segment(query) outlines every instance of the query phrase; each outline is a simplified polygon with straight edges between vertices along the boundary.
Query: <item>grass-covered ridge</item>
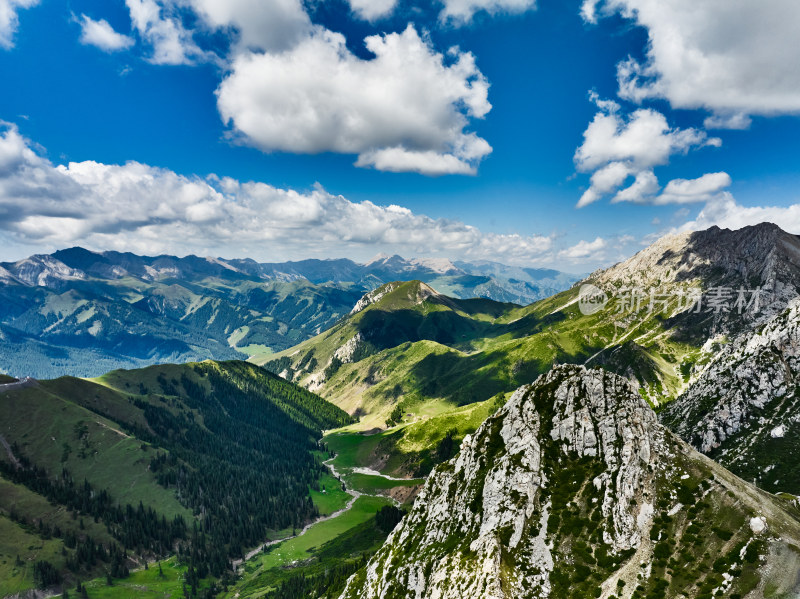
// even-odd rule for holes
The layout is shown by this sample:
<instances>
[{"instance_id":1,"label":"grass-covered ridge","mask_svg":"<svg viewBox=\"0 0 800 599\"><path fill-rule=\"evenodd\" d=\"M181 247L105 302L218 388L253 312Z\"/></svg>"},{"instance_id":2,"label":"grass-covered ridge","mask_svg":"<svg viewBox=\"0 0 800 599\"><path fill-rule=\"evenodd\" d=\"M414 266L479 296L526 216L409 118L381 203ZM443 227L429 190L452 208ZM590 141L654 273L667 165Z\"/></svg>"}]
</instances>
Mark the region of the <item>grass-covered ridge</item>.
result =
<instances>
[{"instance_id":1,"label":"grass-covered ridge","mask_svg":"<svg viewBox=\"0 0 800 599\"><path fill-rule=\"evenodd\" d=\"M310 388L361 419L363 428L383 427L395 409L415 415L431 400L442 400L451 408L489 399L531 382L556 363L586 363L603 366L637 379L648 399L656 405L673 397L688 383L687 364L693 364L701 355L700 347L671 334L672 324L662 313L650 313L646 305L635 313L623 312L620 298L613 297L604 310L592 315L581 314L577 301L580 289L572 289L523 308L484 300L466 302L428 292L420 282L391 284L374 292L377 300L345 319L330 330L283 353L260 360L270 370ZM668 315L678 309L676 302L665 310Z\"/></svg>"},{"instance_id":2,"label":"grass-covered ridge","mask_svg":"<svg viewBox=\"0 0 800 599\"><path fill-rule=\"evenodd\" d=\"M320 490L320 478L327 475L317 444L323 430L352 422L346 413L306 390L293 385L260 368L244 362L203 363L155 366L138 371L115 371L95 381L67 377L1 393L0 431L10 450L1 452L0 510L8 517L0 522L24 544L25 534L39 536L45 543L42 550L62 580L93 576L116 563L115 577L145 557L164 556L178 549L192 583L211 575L219 579L229 568L229 560L279 531L301 526L321 513L312 495ZM17 570L16 589L30 588L35 582L31 569ZM90 555L79 551L89 537L97 549ZM48 501L60 507L51 517ZM128 553L119 560L115 551Z\"/></svg>"}]
</instances>

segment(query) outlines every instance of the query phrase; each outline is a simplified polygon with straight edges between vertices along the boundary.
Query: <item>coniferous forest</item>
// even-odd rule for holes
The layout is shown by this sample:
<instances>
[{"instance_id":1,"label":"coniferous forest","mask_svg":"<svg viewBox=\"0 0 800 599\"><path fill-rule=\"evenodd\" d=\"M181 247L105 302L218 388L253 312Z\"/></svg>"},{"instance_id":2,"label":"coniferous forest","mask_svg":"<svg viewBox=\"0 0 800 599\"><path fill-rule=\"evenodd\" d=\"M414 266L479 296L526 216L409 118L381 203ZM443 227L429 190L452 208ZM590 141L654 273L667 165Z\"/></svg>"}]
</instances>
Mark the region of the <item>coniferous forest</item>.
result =
<instances>
[{"instance_id":1,"label":"coniferous forest","mask_svg":"<svg viewBox=\"0 0 800 599\"><path fill-rule=\"evenodd\" d=\"M118 502L110 491L74 477L66 462L59 465L36 463L36 456L28 455L26 444L12 437L10 449L16 462L0 461L1 477L23 487L68 510L81 525L64 529L48 526L12 512L9 518L44 538L62 539L63 568L46 561L36 562L33 578L41 588L105 571L111 579L126 576L129 568L143 560L156 559L175 553L188 567L186 574L187 594L195 594L202 578L224 579L231 574L232 561L276 531L299 528L319 514L309 495L324 470L318 445L322 430L350 423L352 419L342 410L256 366L238 362L207 362L182 366L111 373L107 386L125 388L103 393L101 402L91 383L75 379L58 379L59 400L70 401L118 424L120 433L139 440L149 459L145 469L193 515L188 520L180 515L169 518L150 506ZM107 533L101 541L82 529L84 518L103 525ZM85 423L77 431L84 441L81 452L92 452ZM30 401L45 400L43 394L30 393Z\"/></svg>"}]
</instances>

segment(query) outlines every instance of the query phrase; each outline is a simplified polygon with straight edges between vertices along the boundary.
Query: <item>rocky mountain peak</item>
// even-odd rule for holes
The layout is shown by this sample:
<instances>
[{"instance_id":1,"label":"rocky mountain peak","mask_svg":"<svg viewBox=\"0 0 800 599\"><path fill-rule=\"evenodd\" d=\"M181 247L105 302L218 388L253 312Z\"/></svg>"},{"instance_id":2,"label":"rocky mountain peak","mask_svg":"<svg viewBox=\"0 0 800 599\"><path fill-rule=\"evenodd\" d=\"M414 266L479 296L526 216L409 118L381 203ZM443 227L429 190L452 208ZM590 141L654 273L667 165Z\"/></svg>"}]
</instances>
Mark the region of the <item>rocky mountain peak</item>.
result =
<instances>
[{"instance_id":1,"label":"rocky mountain peak","mask_svg":"<svg viewBox=\"0 0 800 599\"><path fill-rule=\"evenodd\" d=\"M5 270L11 274L18 281L28 286L61 287L65 281L86 279L86 274L80 270L72 268L53 257L48 255L35 255L11 264L5 264Z\"/></svg>"},{"instance_id":2,"label":"rocky mountain peak","mask_svg":"<svg viewBox=\"0 0 800 599\"><path fill-rule=\"evenodd\" d=\"M609 268L593 273L592 278L602 282L647 285L660 282L676 282L701 279L710 284L732 281L766 285L778 280L784 284L791 284L797 289L800 285L800 237L787 233L771 222L734 230L724 229L715 226L703 231L688 232L664 236L629 259Z\"/></svg>"},{"instance_id":3,"label":"rocky mountain peak","mask_svg":"<svg viewBox=\"0 0 800 599\"><path fill-rule=\"evenodd\" d=\"M431 298L437 298L446 302L447 298L422 281L413 281L405 282L395 281L383 285L363 295L355 305L349 314L353 315L372 305L380 303L391 294L393 298L396 291L398 296L391 307L417 305Z\"/></svg>"},{"instance_id":4,"label":"rocky mountain peak","mask_svg":"<svg viewBox=\"0 0 800 599\"><path fill-rule=\"evenodd\" d=\"M551 591L549 577L556 557L550 533L559 529L567 503L581 503L594 517L600 537L611 552L619 556L639 546L649 527L654 491L654 471L664 449L663 433L652 410L625 379L599 369L589 370L579 366L559 366L515 392L509 402L462 443L460 455L436 470L417 499L413 509L367 569L361 595L350 594L345 596L384 597L399 585L406 585L418 597L483 597L530 596L533 588L544 597ZM507 551L513 551L520 560L514 564L529 563L512 581L504 581L499 573ZM577 472L586 477L569 498L564 495L569 479ZM398 568L387 568L389 563L408 553L414 556L414 561ZM459 564L466 553L475 567L465 568Z\"/></svg>"},{"instance_id":5,"label":"rocky mountain peak","mask_svg":"<svg viewBox=\"0 0 800 599\"><path fill-rule=\"evenodd\" d=\"M800 531L798 523L766 496L753 495L755 490L690 449L659 424L654 413L626 379L598 369L563 364L517 390L503 408L463 440L459 455L434 469L414 505L369 564L350 579L341 598L490 599L562 597L593 597L610 598L700 596L705 592L727 597L748 594L739 579L715 575L701 554L719 555L716 571L745 570L758 582L765 572L777 572ZM771 548L761 539L780 526L788 538L770 538ZM800 580L780 581L782 591L800 589ZM692 541L705 527L710 529L702 547ZM751 562L743 563L751 543ZM750 527L755 518L765 526Z\"/></svg>"},{"instance_id":6,"label":"rocky mountain peak","mask_svg":"<svg viewBox=\"0 0 800 599\"><path fill-rule=\"evenodd\" d=\"M737 333L761 324L782 311L800 294L800 237L786 233L775 224L764 223L735 230L715 228L664 236L626 261L592 274L587 281L603 289L609 297L634 293L646 306L650 302L670 302L670 328L681 328L685 337L700 345L713 335Z\"/></svg>"}]
</instances>

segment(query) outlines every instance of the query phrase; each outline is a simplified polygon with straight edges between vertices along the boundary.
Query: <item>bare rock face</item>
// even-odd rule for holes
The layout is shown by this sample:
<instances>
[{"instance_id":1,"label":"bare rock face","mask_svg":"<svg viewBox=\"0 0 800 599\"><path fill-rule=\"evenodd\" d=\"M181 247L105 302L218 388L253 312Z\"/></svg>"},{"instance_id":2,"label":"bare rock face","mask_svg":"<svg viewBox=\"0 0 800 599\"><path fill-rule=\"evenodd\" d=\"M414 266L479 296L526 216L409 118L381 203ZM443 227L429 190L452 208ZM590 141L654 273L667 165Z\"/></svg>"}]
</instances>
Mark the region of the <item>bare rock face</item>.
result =
<instances>
[{"instance_id":1,"label":"bare rock face","mask_svg":"<svg viewBox=\"0 0 800 599\"><path fill-rule=\"evenodd\" d=\"M60 261L48 255L36 255L9 265L0 274L0 278L8 281L15 280L25 285L48 287L59 289L68 281L85 279L86 275L81 271L69 267Z\"/></svg>"},{"instance_id":2,"label":"bare rock face","mask_svg":"<svg viewBox=\"0 0 800 599\"><path fill-rule=\"evenodd\" d=\"M350 578L340 599L429 599L612 598L709 596L764 598L764 589L779 588L781 593L800 591L800 575L782 576L796 562L792 548L800 537L800 525L780 501L756 490L691 449L659 424L655 414L627 380L599 369L559 365L533 383L517 390L507 404L463 441L459 455L434 469L413 507L366 566ZM705 558L720 555L712 568ZM747 572L738 578L728 572Z\"/></svg>"},{"instance_id":3,"label":"bare rock face","mask_svg":"<svg viewBox=\"0 0 800 599\"><path fill-rule=\"evenodd\" d=\"M800 474L796 467L796 452L800 447L800 397L797 392L800 381L800 300L796 300L784 313L773 318L759 330L743 334L726 346L688 390L664 409L660 420L702 452L710 455L734 472L772 491L783 490L800 495Z\"/></svg>"},{"instance_id":4,"label":"bare rock face","mask_svg":"<svg viewBox=\"0 0 800 599\"><path fill-rule=\"evenodd\" d=\"M353 307L350 313L352 315L360 312L370 305L377 303L386 295L390 293L398 287L399 283L389 283L378 288L363 295Z\"/></svg>"},{"instance_id":5,"label":"bare rock face","mask_svg":"<svg viewBox=\"0 0 800 599\"><path fill-rule=\"evenodd\" d=\"M585 481L586 506L594 515L604 544L612 554L621 555L638 547L649 529L652 507L646 499L654 496L654 475L659 455L666 450L662 431L653 412L626 380L603 371L563 365L542 376L535 384L521 387L498 413L463 441L460 454L452 461L438 468L418 497L413 510L395 530L377 557L368 565L362 588L352 583L344 597L383 597L407 588L410 597L536 597L550 594L550 574L555 566L552 541L548 538L555 501L561 509L562 498L555 500L551 494L561 492L563 474L554 472L572 462L591 463L592 477ZM502 573L511 551L515 575L506 579ZM401 566L392 566L399 558Z\"/></svg>"},{"instance_id":6,"label":"bare rock face","mask_svg":"<svg viewBox=\"0 0 800 599\"><path fill-rule=\"evenodd\" d=\"M800 294L800 237L787 233L771 222L735 230L721 229L715 226L703 231L689 232L665 236L627 260L607 269L596 271L588 279L607 291L624 287L634 287L646 290L659 289L666 291L681 286L700 287L706 294L715 287L725 287L735 295L738 289L750 290L761 289L758 311L746 310L740 315L733 309L714 314L723 331L740 328L743 322L749 325L762 322L786 309L790 302Z\"/></svg>"}]
</instances>

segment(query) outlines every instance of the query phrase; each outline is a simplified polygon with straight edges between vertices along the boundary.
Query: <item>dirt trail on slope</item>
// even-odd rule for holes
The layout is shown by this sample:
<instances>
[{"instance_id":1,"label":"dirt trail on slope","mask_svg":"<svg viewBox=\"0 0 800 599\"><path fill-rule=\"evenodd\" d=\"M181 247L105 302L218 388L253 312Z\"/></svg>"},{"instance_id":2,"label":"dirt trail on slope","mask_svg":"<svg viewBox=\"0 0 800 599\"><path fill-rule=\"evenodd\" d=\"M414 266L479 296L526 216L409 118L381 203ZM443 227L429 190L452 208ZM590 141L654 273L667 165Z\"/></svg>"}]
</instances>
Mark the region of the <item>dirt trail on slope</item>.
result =
<instances>
[{"instance_id":1,"label":"dirt trail on slope","mask_svg":"<svg viewBox=\"0 0 800 599\"><path fill-rule=\"evenodd\" d=\"M0 393L1 393L13 390L20 389L36 385L37 383L36 379L30 377L26 377L22 379L11 383L0 384Z\"/></svg>"},{"instance_id":2,"label":"dirt trail on slope","mask_svg":"<svg viewBox=\"0 0 800 599\"><path fill-rule=\"evenodd\" d=\"M0 434L0 444L2 444L6 451L8 455L10 460L17 470L21 467L21 464L14 454L11 447L5 438Z\"/></svg>"}]
</instances>

